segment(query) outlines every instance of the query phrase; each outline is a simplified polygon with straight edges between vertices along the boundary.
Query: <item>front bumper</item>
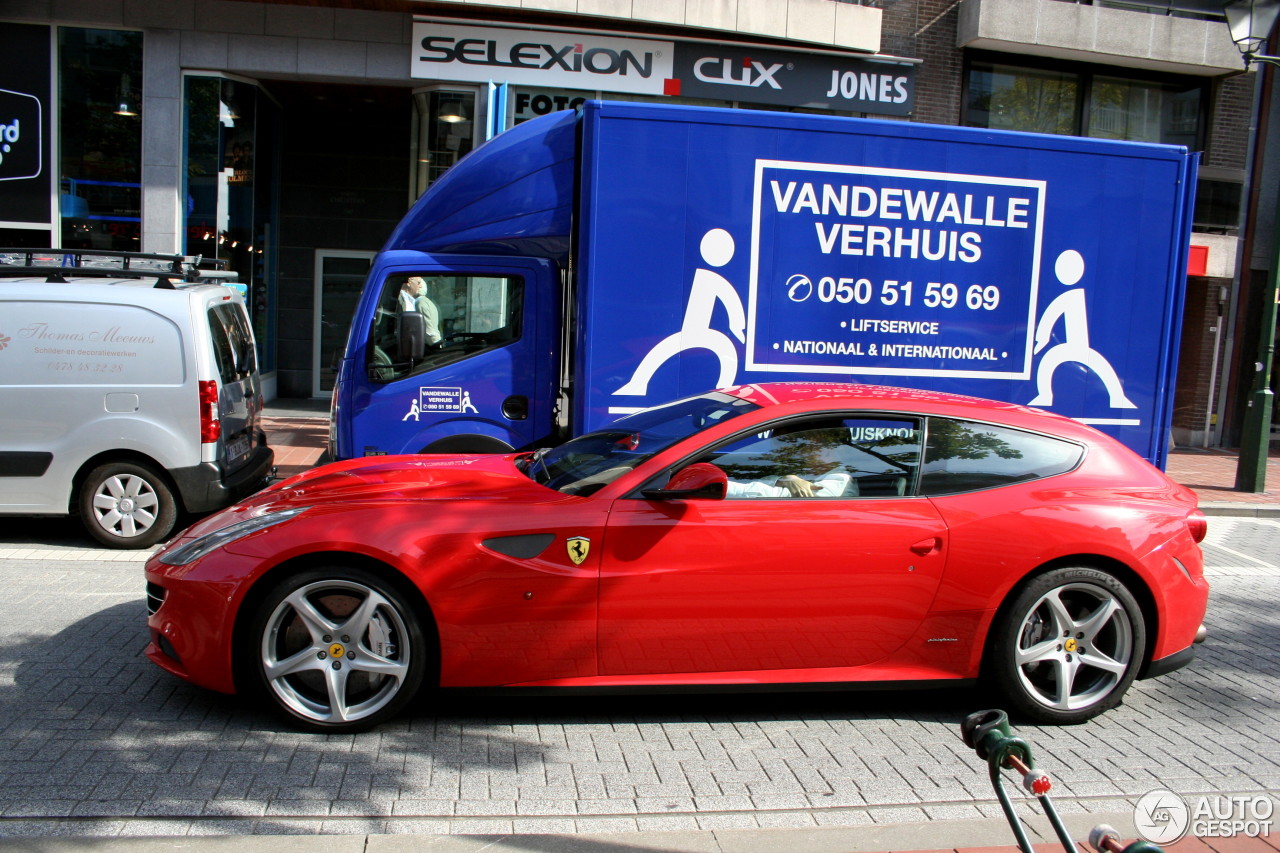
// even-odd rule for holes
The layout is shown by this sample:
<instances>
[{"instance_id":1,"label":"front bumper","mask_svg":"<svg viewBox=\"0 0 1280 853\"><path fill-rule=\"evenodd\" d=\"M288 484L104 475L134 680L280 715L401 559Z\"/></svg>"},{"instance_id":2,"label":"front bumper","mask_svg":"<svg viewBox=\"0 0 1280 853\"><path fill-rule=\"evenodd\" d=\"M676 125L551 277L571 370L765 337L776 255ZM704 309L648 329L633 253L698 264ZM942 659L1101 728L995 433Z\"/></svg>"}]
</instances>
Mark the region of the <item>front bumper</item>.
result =
<instances>
[{"instance_id":1,"label":"front bumper","mask_svg":"<svg viewBox=\"0 0 1280 853\"><path fill-rule=\"evenodd\" d=\"M180 678L206 688L225 693L236 693L232 660L232 638L234 627L235 584L195 580L183 576L185 566L173 567L160 563L153 557L146 567L149 642L144 651L146 657L161 668Z\"/></svg>"}]
</instances>

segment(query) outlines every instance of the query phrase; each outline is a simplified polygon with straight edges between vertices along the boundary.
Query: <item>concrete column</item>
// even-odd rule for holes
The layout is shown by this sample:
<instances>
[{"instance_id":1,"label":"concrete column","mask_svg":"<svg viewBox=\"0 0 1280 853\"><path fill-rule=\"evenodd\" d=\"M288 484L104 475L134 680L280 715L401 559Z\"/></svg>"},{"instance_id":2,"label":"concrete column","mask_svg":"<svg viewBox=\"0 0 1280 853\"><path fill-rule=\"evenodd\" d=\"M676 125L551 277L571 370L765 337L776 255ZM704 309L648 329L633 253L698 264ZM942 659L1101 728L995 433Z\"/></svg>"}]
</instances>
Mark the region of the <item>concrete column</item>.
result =
<instances>
[{"instance_id":1,"label":"concrete column","mask_svg":"<svg viewBox=\"0 0 1280 853\"><path fill-rule=\"evenodd\" d=\"M157 253L176 253L182 250L181 232L183 207L181 203L182 177L183 135L180 131L182 118L182 82L179 59L181 38L179 30L147 29L144 36L142 135L142 230L141 251Z\"/></svg>"}]
</instances>

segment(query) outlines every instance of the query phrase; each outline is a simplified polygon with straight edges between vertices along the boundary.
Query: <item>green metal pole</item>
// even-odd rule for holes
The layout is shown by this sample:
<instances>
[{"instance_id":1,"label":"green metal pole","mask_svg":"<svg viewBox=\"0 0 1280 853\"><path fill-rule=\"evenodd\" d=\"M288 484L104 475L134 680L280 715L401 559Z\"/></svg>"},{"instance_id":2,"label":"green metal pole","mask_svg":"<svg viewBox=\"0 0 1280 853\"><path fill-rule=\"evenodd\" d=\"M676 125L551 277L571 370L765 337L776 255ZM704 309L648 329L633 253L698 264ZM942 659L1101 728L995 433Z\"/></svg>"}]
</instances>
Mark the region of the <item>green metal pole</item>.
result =
<instances>
[{"instance_id":1,"label":"green metal pole","mask_svg":"<svg viewBox=\"0 0 1280 853\"><path fill-rule=\"evenodd\" d=\"M1235 488L1240 491L1259 493L1266 491L1266 473L1269 451L1273 398L1270 384L1274 354L1277 313L1277 300L1280 296L1280 194L1278 194L1276 228L1273 247L1273 262L1264 289L1257 361L1254 387L1246 413L1237 468Z\"/></svg>"}]
</instances>

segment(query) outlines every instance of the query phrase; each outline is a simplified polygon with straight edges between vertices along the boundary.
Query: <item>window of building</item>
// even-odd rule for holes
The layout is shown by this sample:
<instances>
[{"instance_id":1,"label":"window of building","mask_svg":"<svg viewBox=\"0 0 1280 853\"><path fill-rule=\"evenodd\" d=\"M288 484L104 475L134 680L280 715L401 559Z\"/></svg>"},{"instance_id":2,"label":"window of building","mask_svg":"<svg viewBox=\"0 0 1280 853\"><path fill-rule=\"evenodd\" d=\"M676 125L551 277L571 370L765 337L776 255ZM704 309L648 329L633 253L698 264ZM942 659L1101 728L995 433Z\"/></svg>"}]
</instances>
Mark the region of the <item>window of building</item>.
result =
<instances>
[{"instance_id":1,"label":"window of building","mask_svg":"<svg viewBox=\"0 0 1280 853\"><path fill-rule=\"evenodd\" d=\"M1086 131L1090 137L1184 145L1193 150L1198 148L1203 90L1199 85L1173 84L1100 76L1095 76L1089 90Z\"/></svg>"},{"instance_id":2,"label":"window of building","mask_svg":"<svg viewBox=\"0 0 1280 853\"><path fill-rule=\"evenodd\" d=\"M415 115L413 147L416 161L412 191L414 200L419 196L450 167L471 151L474 147L477 124L476 120L477 96L475 90L433 89L418 90L414 94Z\"/></svg>"},{"instance_id":3,"label":"window of building","mask_svg":"<svg viewBox=\"0 0 1280 853\"><path fill-rule=\"evenodd\" d=\"M1194 151L1203 150L1208 112L1209 84L1200 78L1165 75L1119 75L1116 68L1019 57L1017 64L1008 56L975 52L968 57L962 103L962 122L965 126L1180 145ZM1195 226L1209 230L1234 231L1238 225L1240 182L1211 180L1202 174L1197 186Z\"/></svg>"},{"instance_id":4,"label":"window of building","mask_svg":"<svg viewBox=\"0 0 1280 853\"><path fill-rule=\"evenodd\" d=\"M1223 173L1229 170L1212 170L1202 167L1197 187L1193 226L1198 231L1234 234L1238 232L1240 220L1240 206L1242 191L1242 178L1229 177Z\"/></svg>"},{"instance_id":5,"label":"window of building","mask_svg":"<svg viewBox=\"0 0 1280 853\"><path fill-rule=\"evenodd\" d=\"M1192 150L1202 150L1209 84L1198 78L1167 76L1120 76L1116 69L1064 62L1010 62L1008 57L975 53L970 57L965 77L962 123L966 126L1183 145Z\"/></svg>"},{"instance_id":6,"label":"window of building","mask_svg":"<svg viewBox=\"0 0 1280 853\"><path fill-rule=\"evenodd\" d=\"M59 26L58 45L59 212L62 247L138 252L141 246L141 145L142 33Z\"/></svg>"},{"instance_id":7,"label":"window of building","mask_svg":"<svg viewBox=\"0 0 1280 853\"><path fill-rule=\"evenodd\" d=\"M972 126L1056 134L1073 134L1077 130L1080 93L1080 81L1075 74L1017 67L993 63L975 64L969 69L965 124Z\"/></svg>"}]
</instances>

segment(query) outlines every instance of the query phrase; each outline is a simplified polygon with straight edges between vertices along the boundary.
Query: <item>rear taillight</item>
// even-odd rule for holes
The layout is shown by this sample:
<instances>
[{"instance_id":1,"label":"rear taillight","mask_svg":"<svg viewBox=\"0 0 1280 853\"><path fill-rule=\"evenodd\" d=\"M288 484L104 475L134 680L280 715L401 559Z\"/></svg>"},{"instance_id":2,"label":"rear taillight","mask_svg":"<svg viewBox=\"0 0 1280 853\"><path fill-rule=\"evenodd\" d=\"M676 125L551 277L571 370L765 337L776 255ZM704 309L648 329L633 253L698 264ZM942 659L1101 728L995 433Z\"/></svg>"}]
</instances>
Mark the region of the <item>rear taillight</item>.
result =
<instances>
[{"instance_id":1,"label":"rear taillight","mask_svg":"<svg viewBox=\"0 0 1280 853\"><path fill-rule=\"evenodd\" d=\"M1196 543L1200 543L1205 539L1208 529L1208 525L1207 518L1201 510L1197 509L1189 514L1187 518L1188 529L1193 539Z\"/></svg>"},{"instance_id":2,"label":"rear taillight","mask_svg":"<svg viewBox=\"0 0 1280 853\"><path fill-rule=\"evenodd\" d=\"M218 402L219 395L217 382L213 380L199 381L200 431L201 443L215 442L220 438L221 430Z\"/></svg>"}]
</instances>

